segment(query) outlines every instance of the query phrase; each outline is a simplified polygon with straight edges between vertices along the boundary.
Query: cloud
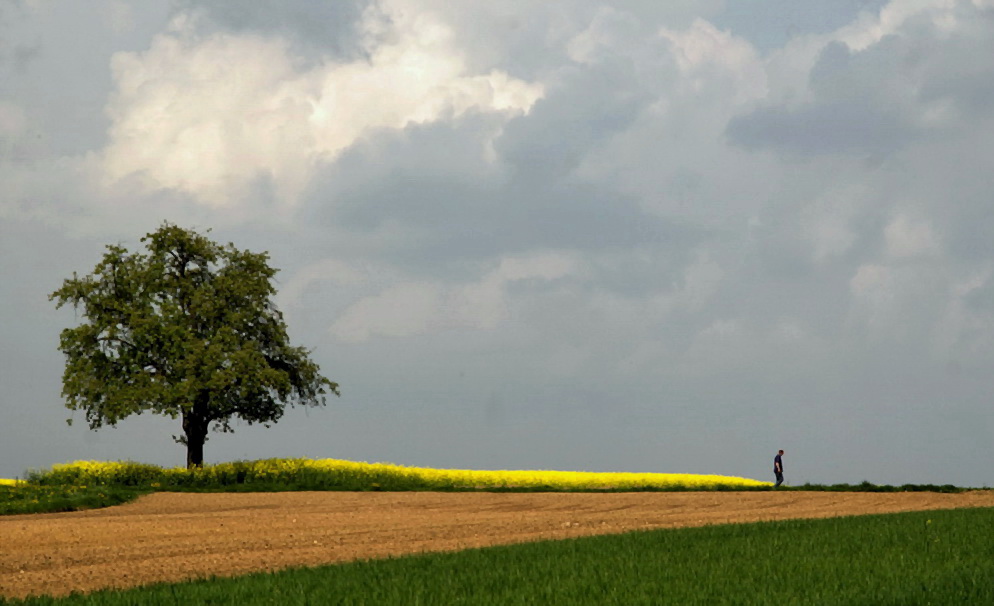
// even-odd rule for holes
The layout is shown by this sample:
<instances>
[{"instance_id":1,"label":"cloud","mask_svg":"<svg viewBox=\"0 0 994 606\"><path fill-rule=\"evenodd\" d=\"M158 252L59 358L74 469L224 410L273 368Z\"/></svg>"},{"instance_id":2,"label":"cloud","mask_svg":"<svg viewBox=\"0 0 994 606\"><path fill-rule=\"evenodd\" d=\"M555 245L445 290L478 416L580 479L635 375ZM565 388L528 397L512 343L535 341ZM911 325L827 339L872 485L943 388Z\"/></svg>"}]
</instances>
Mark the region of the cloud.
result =
<instances>
[{"instance_id":1,"label":"cloud","mask_svg":"<svg viewBox=\"0 0 994 606\"><path fill-rule=\"evenodd\" d=\"M443 302L443 295L437 286L429 284L406 283L392 287L373 297L364 299L348 308L342 316L331 328L332 336L347 342L366 341L372 334L393 337L407 337L424 333L431 329L439 328L438 321L443 319L441 313Z\"/></svg>"},{"instance_id":2,"label":"cloud","mask_svg":"<svg viewBox=\"0 0 994 606\"><path fill-rule=\"evenodd\" d=\"M308 0L286 0L278 4L242 2L238 0L179 0L173 4L177 14L198 14L202 19L201 28L207 31L220 29L237 35L248 34L279 37L291 42L295 53L305 55L312 61L320 62L329 56L354 59L363 55L359 43L362 35L361 22L364 13L375 5L369 0L340 0L332 2L315 2Z\"/></svg>"},{"instance_id":3,"label":"cloud","mask_svg":"<svg viewBox=\"0 0 994 606\"><path fill-rule=\"evenodd\" d=\"M331 282L337 286L347 286L361 283L368 279L368 272L353 267L347 263L337 259L326 259L308 264L297 270L286 283L282 284L278 296L279 306L284 309L292 308L299 305L309 289L322 282Z\"/></svg>"},{"instance_id":4,"label":"cloud","mask_svg":"<svg viewBox=\"0 0 994 606\"><path fill-rule=\"evenodd\" d=\"M36 39L26 41L21 31L23 27L40 8L38 2L23 2L16 0L3 0L0 4L0 30L4 34L0 39L0 69L4 68L6 63L13 68L13 72L19 75L23 74L32 62L38 58L41 51L40 45Z\"/></svg>"},{"instance_id":5,"label":"cloud","mask_svg":"<svg viewBox=\"0 0 994 606\"><path fill-rule=\"evenodd\" d=\"M930 339L931 329L939 319L949 287L949 278L933 268L917 266L898 267L881 264L865 264L858 268L850 283L853 300L850 321L854 329L866 331L868 341L899 343L919 342L931 349ZM937 292L942 294L938 297L933 295Z\"/></svg>"},{"instance_id":6,"label":"cloud","mask_svg":"<svg viewBox=\"0 0 994 606\"><path fill-rule=\"evenodd\" d=\"M913 219L905 215L899 215L884 229L884 235L887 253L893 259L906 259L939 253L939 246L928 221Z\"/></svg>"},{"instance_id":7,"label":"cloud","mask_svg":"<svg viewBox=\"0 0 994 606\"><path fill-rule=\"evenodd\" d=\"M705 86L720 88L727 94L731 92L731 103L738 104L766 96L766 74L755 49L750 43L725 31L719 31L713 24L701 19L696 19L687 30L675 31L664 28L660 35L670 42L678 66L683 76L681 84L695 94L703 94Z\"/></svg>"},{"instance_id":8,"label":"cloud","mask_svg":"<svg viewBox=\"0 0 994 606\"><path fill-rule=\"evenodd\" d=\"M842 184L836 188L829 189L801 211L801 221L803 232L811 243L814 260L819 263L828 261L848 253L857 242L858 235L854 225L864 211L869 193L858 184Z\"/></svg>"},{"instance_id":9,"label":"cloud","mask_svg":"<svg viewBox=\"0 0 994 606\"><path fill-rule=\"evenodd\" d=\"M335 421L302 420L294 429L318 433L316 453L332 438L344 456L391 457L420 464L568 465L734 465L751 474L747 452L788 435L819 461L810 463L813 481L854 481L834 463L838 449L872 461L894 458L911 471L895 480L985 482L979 466L959 481L908 444L985 426L994 353L994 227L989 160L994 154L992 6L975 2L905 2L822 8L818 25L770 40L777 23L750 25L727 3L574 0L566 3L399 0L257 6L219 0L175 3L172 24L130 4L134 28L117 39L108 12L93 16L115 54L112 78L99 79L108 61L86 60L75 95L44 95L17 79L20 96L0 98L0 149L18 152L0 159L4 229L17 251L44 244L44 255L10 254L9 259L64 258L57 268L42 275L22 261L8 263L6 282L23 316L43 292L27 284L54 284L109 241L131 242L162 220L215 229L227 241L270 253L280 272L278 303L302 341L359 406L330 409ZM49 52L67 24L49 30L38 66L77 65ZM507 448L490 421L513 417L514 449ZM35 110L43 105L94 132L85 136ZM57 249L76 251L67 257L31 234L62 234ZM9 328L29 350L36 345L19 322ZM259 445L247 438L231 457L254 455Z\"/></svg>"},{"instance_id":10,"label":"cloud","mask_svg":"<svg viewBox=\"0 0 994 606\"><path fill-rule=\"evenodd\" d=\"M499 265L476 282L455 285L407 282L392 285L376 295L366 297L349 306L331 326L331 334L337 339L347 342L365 341L375 336L396 337L408 337L432 332L457 329L493 330L511 317L508 288L517 283L527 282L541 285L579 272L578 262L570 253L552 252L527 257L507 257L501 260Z\"/></svg>"},{"instance_id":11,"label":"cloud","mask_svg":"<svg viewBox=\"0 0 994 606\"><path fill-rule=\"evenodd\" d=\"M112 31L119 34L131 31L135 26L135 22L134 11L132 6L120 0L113 0L107 4L102 6L106 18Z\"/></svg>"},{"instance_id":12,"label":"cloud","mask_svg":"<svg viewBox=\"0 0 994 606\"><path fill-rule=\"evenodd\" d=\"M812 56L813 63L797 66L809 77L802 90L796 90L782 102L766 105L737 116L728 125L727 135L734 143L750 148L772 148L793 155L856 153L886 155L966 125L982 114L990 114L989 104L976 102L991 95L994 63L976 58L992 56L994 45L989 34L994 20L994 10L967 3L897 1L886 5L875 19L865 15L861 20L828 36L816 36L796 43L798 54ZM771 65L782 65L787 60L780 56L771 59ZM778 90L789 90L796 85L789 84Z\"/></svg>"},{"instance_id":13,"label":"cloud","mask_svg":"<svg viewBox=\"0 0 994 606\"><path fill-rule=\"evenodd\" d=\"M887 4L887 0L861 0L843 3L828 3L817 0L771 0L766 2L746 4L732 3L727 4L724 11L714 16L713 22L721 28L730 27L734 33L747 39L764 52L776 51L798 37L828 34L861 19L867 19Z\"/></svg>"},{"instance_id":14,"label":"cloud","mask_svg":"<svg viewBox=\"0 0 994 606\"><path fill-rule=\"evenodd\" d=\"M24 111L18 105L8 102L0 101L0 134L6 142L21 134L25 129L27 122Z\"/></svg>"},{"instance_id":15,"label":"cloud","mask_svg":"<svg viewBox=\"0 0 994 606\"><path fill-rule=\"evenodd\" d=\"M103 178L106 186L121 184L146 192L167 188L186 193L202 203L217 207L233 206L249 189L264 185L271 190L278 206L293 207L317 167L332 160L363 136L378 129L397 129L459 116L468 111L494 112L512 116L527 112L542 93L542 86L515 79L498 69L482 74L468 74L459 50L451 45L451 31L445 24L421 16L387 13L388 21L371 12L362 23L370 35L386 27L385 38L370 41L369 59L343 63L325 62L301 71L282 38L248 34L217 33L197 36L194 16L182 15L174 20L170 32L157 36L148 52L116 54L113 65L116 88L108 109L112 120L110 143L103 153Z\"/></svg>"},{"instance_id":16,"label":"cloud","mask_svg":"<svg viewBox=\"0 0 994 606\"><path fill-rule=\"evenodd\" d=\"M994 357L994 283L990 266L967 275L959 276L952 282L946 306L939 321L934 325L932 334L935 351L957 372L968 371L986 373L990 362Z\"/></svg>"}]
</instances>

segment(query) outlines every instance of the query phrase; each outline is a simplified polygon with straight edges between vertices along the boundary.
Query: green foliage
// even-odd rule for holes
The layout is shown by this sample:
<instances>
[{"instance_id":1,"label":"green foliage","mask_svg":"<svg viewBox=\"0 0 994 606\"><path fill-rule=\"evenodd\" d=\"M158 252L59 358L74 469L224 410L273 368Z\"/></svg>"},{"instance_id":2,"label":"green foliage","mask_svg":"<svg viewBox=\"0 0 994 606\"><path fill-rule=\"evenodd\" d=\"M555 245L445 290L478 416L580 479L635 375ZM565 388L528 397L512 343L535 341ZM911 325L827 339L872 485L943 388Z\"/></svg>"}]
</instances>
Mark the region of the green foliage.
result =
<instances>
[{"instance_id":1,"label":"green foliage","mask_svg":"<svg viewBox=\"0 0 994 606\"><path fill-rule=\"evenodd\" d=\"M15 485L0 485L0 515L43 513L73 511L106 507L125 503L144 493L144 491L114 486L58 485L41 485L22 482Z\"/></svg>"},{"instance_id":2,"label":"green foliage","mask_svg":"<svg viewBox=\"0 0 994 606\"><path fill-rule=\"evenodd\" d=\"M108 591L60 599L38 598L25 602L32 605L219 604L339 604L343 605L470 604L646 605L885 604L994 604L994 559L989 538L994 535L994 510L987 508L665 530L368 561L325 567L149 587L125 591Z\"/></svg>"},{"instance_id":3,"label":"green foliage","mask_svg":"<svg viewBox=\"0 0 994 606\"><path fill-rule=\"evenodd\" d=\"M277 422L287 405L324 405L327 391L338 394L338 385L323 377L305 348L290 346L283 316L273 303L275 270L268 265L268 254L238 250L233 244L220 245L195 232L166 224L141 239L147 251L133 253L120 246L111 246L90 275L68 279L50 297L60 307L70 303L85 319L79 326L62 330L59 348L67 357L62 387L68 409L84 411L91 429L112 425L133 414L147 412L182 418L184 435L177 440L188 446L188 466L201 465L208 429L232 431L231 420L236 417L250 424Z\"/></svg>"}]
</instances>

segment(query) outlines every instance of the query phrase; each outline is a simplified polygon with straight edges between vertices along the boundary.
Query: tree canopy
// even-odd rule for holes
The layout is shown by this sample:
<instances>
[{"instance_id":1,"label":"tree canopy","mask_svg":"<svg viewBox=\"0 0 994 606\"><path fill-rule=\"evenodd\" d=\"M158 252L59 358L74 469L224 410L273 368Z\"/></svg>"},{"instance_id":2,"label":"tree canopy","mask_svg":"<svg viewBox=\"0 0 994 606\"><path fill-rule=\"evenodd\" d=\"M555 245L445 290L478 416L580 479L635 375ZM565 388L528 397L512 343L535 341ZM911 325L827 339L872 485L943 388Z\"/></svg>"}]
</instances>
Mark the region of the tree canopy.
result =
<instances>
[{"instance_id":1,"label":"tree canopy","mask_svg":"<svg viewBox=\"0 0 994 606\"><path fill-rule=\"evenodd\" d=\"M268 254L239 250L232 244L220 245L197 232L166 223L141 239L146 252L131 252L118 245L107 246L107 251L90 275L68 279L50 297L60 307L69 303L83 316L80 325L62 330L59 348L66 358L62 392L69 410L84 410L91 429L114 424L135 413L150 412L182 419L183 435L176 440L187 447L187 467L201 466L209 428L231 433L233 419L268 425L282 418L286 405L324 405L327 392L339 395L338 384L323 377L305 348L290 346L284 317L273 302L275 269L270 266Z\"/></svg>"}]
</instances>

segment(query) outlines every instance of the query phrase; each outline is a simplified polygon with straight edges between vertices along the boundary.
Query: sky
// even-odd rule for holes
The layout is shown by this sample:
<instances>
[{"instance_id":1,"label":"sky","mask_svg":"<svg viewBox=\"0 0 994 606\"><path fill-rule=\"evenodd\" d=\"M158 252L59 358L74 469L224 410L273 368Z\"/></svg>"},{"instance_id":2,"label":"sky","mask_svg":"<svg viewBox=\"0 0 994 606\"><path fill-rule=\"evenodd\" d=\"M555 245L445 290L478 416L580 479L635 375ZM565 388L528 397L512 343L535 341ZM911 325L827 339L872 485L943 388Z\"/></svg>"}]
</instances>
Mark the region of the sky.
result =
<instances>
[{"instance_id":1,"label":"sky","mask_svg":"<svg viewBox=\"0 0 994 606\"><path fill-rule=\"evenodd\" d=\"M709 473L772 480L772 456L783 448L787 483L994 484L994 0L697 0L533 1L355 0L244 3L237 0L111 1L0 0L0 478L75 460L134 460L169 466L185 464L178 421L143 414L95 432L63 404L58 333L84 319L47 298L66 278L91 272L109 244L139 250L141 237L167 221L256 252L268 251L293 345L303 345L343 394L323 407L293 408L272 428L235 423L235 434L213 434L204 449L207 462L276 457L333 458L443 468Z\"/></svg>"}]
</instances>

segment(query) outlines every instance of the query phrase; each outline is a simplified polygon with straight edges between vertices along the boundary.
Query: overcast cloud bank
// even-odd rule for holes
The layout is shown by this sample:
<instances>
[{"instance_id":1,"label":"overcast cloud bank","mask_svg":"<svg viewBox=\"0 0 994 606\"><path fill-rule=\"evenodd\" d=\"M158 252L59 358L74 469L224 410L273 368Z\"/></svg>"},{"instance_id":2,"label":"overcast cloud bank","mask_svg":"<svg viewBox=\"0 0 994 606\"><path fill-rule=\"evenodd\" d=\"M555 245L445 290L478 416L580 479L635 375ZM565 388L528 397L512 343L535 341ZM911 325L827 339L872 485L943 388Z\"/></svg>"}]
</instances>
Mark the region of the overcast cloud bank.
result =
<instances>
[{"instance_id":1,"label":"overcast cloud bank","mask_svg":"<svg viewBox=\"0 0 994 606\"><path fill-rule=\"evenodd\" d=\"M994 322L994 1L908 0L843 4L773 2L765 19L713 2L451 3L429 0L281 3L279 8L249 8L238 2L184 0L165 10L114 1L82 5L5 0L0 7L0 287L4 316L0 370L0 476L78 458L128 458L171 465L182 462L171 421L139 418L97 433L64 426L57 333L75 319L46 301L65 276L90 271L107 243L135 244L165 219L253 250L269 250L279 273L280 301L294 336L344 391L327 409L293 411L270 430L244 427L207 443L207 460L280 456L334 457L435 467L564 469L712 473L769 479L773 452L784 447L787 481L992 484Z\"/></svg>"}]
</instances>

